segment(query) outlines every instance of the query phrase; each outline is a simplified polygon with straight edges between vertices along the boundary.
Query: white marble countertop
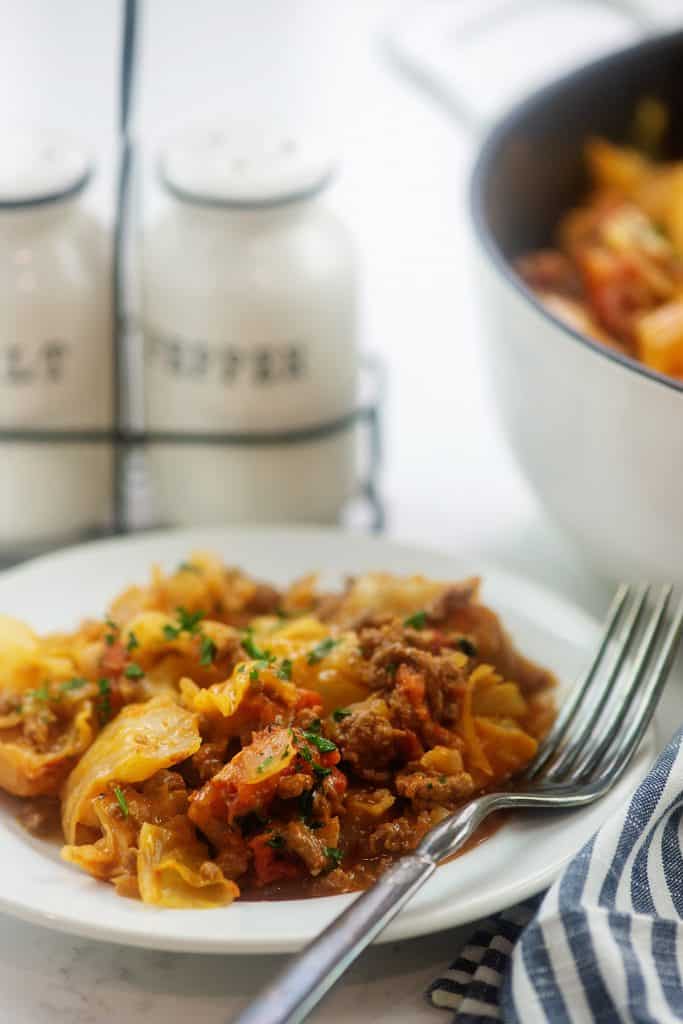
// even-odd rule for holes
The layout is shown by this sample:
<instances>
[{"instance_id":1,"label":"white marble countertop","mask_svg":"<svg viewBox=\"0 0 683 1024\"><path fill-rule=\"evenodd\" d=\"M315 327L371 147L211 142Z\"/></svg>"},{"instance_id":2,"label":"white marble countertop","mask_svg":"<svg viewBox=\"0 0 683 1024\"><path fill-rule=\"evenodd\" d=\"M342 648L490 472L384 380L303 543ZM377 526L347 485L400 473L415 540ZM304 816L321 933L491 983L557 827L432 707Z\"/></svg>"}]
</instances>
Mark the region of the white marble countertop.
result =
<instances>
[{"instance_id":1,"label":"white marble countertop","mask_svg":"<svg viewBox=\"0 0 683 1024\"><path fill-rule=\"evenodd\" d=\"M593 577L576 550L547 523L501 439L480 365L475 289L469 274L469 242L464 197L467 171L475 143L387 67L369 39L371 30L390 3L379 0L358 6L357 40L362 51L354 64L355 109L346 156L346 170L329 199L356 231L364 263L365 300L363 313L365 346L381 353L390 365L391 385L385 421L386 459L383 486L388 505L390 536L468 554L475 567L479 558L500 562L565 592L597 615L605 609L609 586ZM282 962L278 957L220 957L155 953L74 939L0 916L0 1019L15 1024L113 1024L225 1024ZM424 988L457 949L456 931L370 949L312 1019L338 1024L416 1024L444 1019L424 1001ZM677 721L680 683L674 679L667 698L668 722Z\"/></svg>"}]
</instances>

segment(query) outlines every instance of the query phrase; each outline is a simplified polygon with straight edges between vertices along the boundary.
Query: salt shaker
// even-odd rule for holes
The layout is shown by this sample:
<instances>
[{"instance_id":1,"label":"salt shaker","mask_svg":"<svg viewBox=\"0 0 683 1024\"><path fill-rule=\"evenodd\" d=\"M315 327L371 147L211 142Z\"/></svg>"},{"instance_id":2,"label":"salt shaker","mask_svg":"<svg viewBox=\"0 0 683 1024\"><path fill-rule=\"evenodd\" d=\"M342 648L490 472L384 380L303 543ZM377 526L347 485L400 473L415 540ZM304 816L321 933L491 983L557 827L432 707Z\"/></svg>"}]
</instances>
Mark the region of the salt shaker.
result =
<instances>
[{"instance_id":1,"label":"salt shaker","mask_svg":"<svg viewBox=\"0 0 683 1024\"><path fill-rule=\"evenodd\" d=\"M111 263L106 232L93 216L84 211L79 201L92 170L85 154L68 142L43 138L6 138L0 158L0 381L0 558L16 557L103 528L109 521L112 491L112 445L106 434L112 426L112 364ZM42 439L30 439L37 430Z\"/></svg>"},{"instance_id":2,"label":"salt shaker","mask_svg":"<svg viewBox=\"0 0 683 1024\"><path fill-rule=\"evenodd\" d=\"M334 522L356 485L354 413L358 378L356 267L353 244L346 229L325 207L321 196L334 168L327 154L298 138L276 132L213 129L187 133L167 146L160 160L160 174L167 198L166 209L144 235L143 318L147 426L153 440L148 455L164 521L178 524L224 522ZM191 443L172 443L169 433L191 438Z\"/></svg>"}]
</instances>

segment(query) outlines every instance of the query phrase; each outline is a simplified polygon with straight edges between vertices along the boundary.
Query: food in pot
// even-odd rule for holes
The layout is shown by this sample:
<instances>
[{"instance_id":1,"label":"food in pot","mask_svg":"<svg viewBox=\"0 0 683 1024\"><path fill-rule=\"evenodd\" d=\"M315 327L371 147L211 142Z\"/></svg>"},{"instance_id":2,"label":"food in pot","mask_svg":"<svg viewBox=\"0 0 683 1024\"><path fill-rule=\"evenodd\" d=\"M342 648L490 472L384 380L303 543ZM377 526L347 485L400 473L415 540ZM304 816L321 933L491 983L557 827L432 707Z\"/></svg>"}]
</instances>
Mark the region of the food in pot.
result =
<instances>
[{"instance_id":1,"label":"food in pot","mask_svg":"<svg viewBox=\"0 0 683 1024\"><path fill-rule=\"evenodd\" d=\"M525 254L515 263L521 276L552 313L579 331L665 375L683 380L683 161L658 162L638 149L615 145L600 137L586 141L585 156L591 187L582 204L566 214L558 226L555 247ZM658 108L650 106L650 120L645 119L643 127L652 126Z\"/></svg>"}]
</instances>

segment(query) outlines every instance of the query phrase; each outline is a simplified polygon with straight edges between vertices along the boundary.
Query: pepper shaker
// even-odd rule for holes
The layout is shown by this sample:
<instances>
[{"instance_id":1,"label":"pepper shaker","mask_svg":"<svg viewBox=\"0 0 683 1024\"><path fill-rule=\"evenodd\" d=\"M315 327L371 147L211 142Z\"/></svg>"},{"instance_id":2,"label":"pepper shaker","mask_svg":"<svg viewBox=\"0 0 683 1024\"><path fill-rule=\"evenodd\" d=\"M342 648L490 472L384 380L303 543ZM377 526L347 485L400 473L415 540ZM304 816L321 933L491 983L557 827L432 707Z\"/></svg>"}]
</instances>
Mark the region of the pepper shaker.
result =
<instances>
[{"instance_id":1,"label":"pepper shaker","mask_svg":"<svg viewBox=\"0 0 683 1024\"><path fill-rule=\"evenodd\" d=\"M309 142L280 132L231 128L187 132L164 148L159 173L167 199L165 211L145 234L143 249L143 321L147 426L152 442L148 456L163 520L176 524L230 522L334 522L356 486L356 441L354 423L358 376L356 259L349 231L326 209L321 196L333 173L333 160Z\"/></svg>"}]
</instances>

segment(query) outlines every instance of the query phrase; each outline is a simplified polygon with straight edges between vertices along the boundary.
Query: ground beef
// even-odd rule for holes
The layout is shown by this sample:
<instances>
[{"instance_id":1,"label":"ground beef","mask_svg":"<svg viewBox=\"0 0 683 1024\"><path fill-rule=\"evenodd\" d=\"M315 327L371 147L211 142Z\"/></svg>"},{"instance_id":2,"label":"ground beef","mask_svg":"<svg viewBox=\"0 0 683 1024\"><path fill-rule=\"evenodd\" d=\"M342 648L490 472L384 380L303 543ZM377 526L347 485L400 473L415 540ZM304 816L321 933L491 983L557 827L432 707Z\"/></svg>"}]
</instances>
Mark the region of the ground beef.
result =
<instances>
[{"instance_id":1,"label":"ground beef","mask_svg":"<svg viewBox=\"0 0 683 1024\"><path fill-rule=\"evenodd\" d=\"M387 714L386 704L382 701L371 699L355 707L351 715L343 719L330 731L340 750L343 761L347 763L358 777L376 783L389 781L392 775L391 767L412 759L420 751L415 736L408 731L394 728ZM416 752L411 757L411 750Z\"/></svg>"},{"instance_id":2,"label":"ground beef","mask_svg":"<svg viewBox=\"0 0 683 1024\"><path fill-rule=\"evenodd\" d=\"M277 796L283 799L291 799L298 798L305 791L311 787L311 776L306 774L298 773L292 775L286 776L279 780L277 790Z\"/></svg>"},{"instance_id":3,"label":"ground beef","mask_svg":"<svg viewBox=\"0 0 683 1024\"><path fill-rule=\"evenodd\" d=\"M289 823L283 833L287 850L294 853L304 862L309 873L313 876L317 876L329 866L330 862L327 851L328 847L336 847L339 834L339 823L337 818L333 822L329 822L324 829L314 830L299 821L293 821Z\"/></svg>"},{"instance_id":4,"label":"ground beef","mask_svg":"<svg viewBox=\"0 0 683 1024\"><path fill-rule=\"evenodd\" d=\"M345 798L339 792L332 777L327 775L313 792L311 813L313 818L317 820L327 821L331 818L342 813L345 806Z\"/></svg>"},{"instance_id":5,"label":"ground beef","mask_svg":"<svg viewBox=\"0 0 683 1024\"><path fill-rule=\"evenodd\" d=\"M215 859L215 863L222 871L225 877L232 880L236 880L246 873L249 867L251 856L251 852L245 840L238 829L226 825L221 838L221 847Z\"/></svg>"},{"instance_id":6,"label":"ground beef","mask_svg":"<svg viewBox=\"0 0 683 1024\"><path fill-rule=\"evenodd\" d=\"M454 808L472 795L475 788L471 775L464 771L454 775L446 775L420 770L408 770L397 775L395 782L396 790L399 795L411 801L416 810L421 810L436 806Z\"/></svg>"},{"instance_id":7,"label":"ground beef","mask_svg":"<svg viewBox=\"0 0 683 1024\"><path fill-rule=\"evenodd\" d=\"M316 708L310 707L305 707L296 712L292 724L304 730L309 730L314 723L317 723L320 717L320 707Z\"/></svg>"},{"instance_id":8,"label":"ground beef","mask_svg":"<svg viewBox=\"0 0 683 1024\"><path fill-rule=\"evenodd\" d=\"M428 622L433 623L439 623L447 619L457 609L471 604L476 597L480 586L480 579L476 577L471 577L447 587L428 609Z\"/></svg>"},{"instance_id":9,"label":"ground beef","mask_svg":"<svg viewBox=\"0 0 683 1024\"><path fill-rule=\"evenodd\" d=\"M189 796L185 781L178 771L162 769L138 786L124 786L123 791L128 812L123 817L118 801L110 789L107 798L107 809L109 814L120 821L124 821L134 829L140 829L145 822L163 826L179 833L194 837L194 830L187 820ZM132 836L129 842L133 845Z\"/></svg>"},{"instance_id":10,"label":"ground beef","mask_svg":"<svg viewBox=\"0 0 683 1024\"><path fill-rule=\"evenodd\" d=\"M420 841L434 823L429 814L424 813L417 816L411 815L402 816L378 826L369 837L368 846L369 855L374 857L386 854L396 856L413 851Z\"/></svg>"},{"instance_id":11,"label":"ground beef","mask_svg":"<svg viewBox=\"0 0 683 1024\"><path fill-rule=\"evenodd\" d=\"M201 786L219 772L223 767L226 761L227 741L222 741L215 743L207 742L202 744L199 750L193 755L188 760L183 766L183 774L193 788Z\"/></svg>"},{"instance_id":12,"label":"ground beef","mask_svg":"<svg viewBox=\"0 0 683 1024\"><path fill-rule=\"evenodd\" d=\"M234 635L223 636L219 640L217 646L217 651L213 659L213 666L220 675L221 678L226 678L231 675L238 663L244 659L244 654L239 633L235 631Z\"/></svg>"},{"instance_id":13,"label":"ground beef","mask_svg":"<svg viewBox=\"0 0 683 1024\"><path fill-rule=\"evenodd\" d=\"M248 612L251 617L276 613L280 607L282 599L282 595L280 591L271 585L264 583L257 583L254 593L249 599L245 606L244 610Z\"/></svg>"},{"instance_id":14,"label":"ground beef","mask_svg":"<svg viewBox=\"0 0 683 1024\"><path fill-rule=\"evenodd\" d=\"M449 628L473 639L477 652L474 664L491 664L504 679L516 682L524 694L554 687L555 683L552 673L533 664L517 652L510 638L502 626L498 617L491 609L479 604L474 604L455 609L448 619Z\"/></svg>"},{"instance_id":15,"label":"ground beef","mask_svg":"<svg viewBox=\"0 0 683 1024\"><path fill-rule=\"evenodd\" d=\"M354 871L350 871L340 868L336 868L321 876L316 884L316 890L317 894L322 895L338 894L348 892L352 892L365 887L369 882L365 885L359 884ZM387 862L386 867L390 866Z\"/></svg>"},{"instance_id":16,"label":"ground beef","mask_svg":"<svg viewBox=\"0 0 683 1024\"><path fill-rule=\"evenodd\" d=\"M142 784L140 799L146 808L144 820L160 824L178 816L184 816L187 811L189 798L185 782L181 775L176 771L162 769ZM131 816L134 812L133 806L133 799L129 801Z\"/></svg>"},{"instance_id":17,"label":"ground beef","mask_svg":"<svg viewBox=\"0 0 683 1024\"><path fill-rule=\"evenodd\" d=\"M368 640L374 685L382 687L392 723L396 728L413 731L426 747L438 744L451 745L457 742L454 730L458 721L460 701L465 679L463 672L454 664L452 653L436 653L418 646L398 631L396 622L393 626L369 632ZM417 673L420 678L419 684L414 680Z\"/></svg>"},{"instance_id":18,"label":"ground beef","mask_svg":"<svg viewBox=\"0 0 683 1024\"><path fill-rule=\"evenodd\" d=\"M416 728L418 721L421 727L418 732L423 735L427 746L443 743L449 746L449 733L455 726L459 717L460 700L465 678L450 658L419 651L413 653L407 663L400 666L396 674L396 686L387 699L394 718L400 706L409 716L403 727ZM420 679L424 688L424 701L430 718L418 717L409 711L405 697L410 694L414 702L411 686L416 677Z\"/></svg>"}]
</instances>

